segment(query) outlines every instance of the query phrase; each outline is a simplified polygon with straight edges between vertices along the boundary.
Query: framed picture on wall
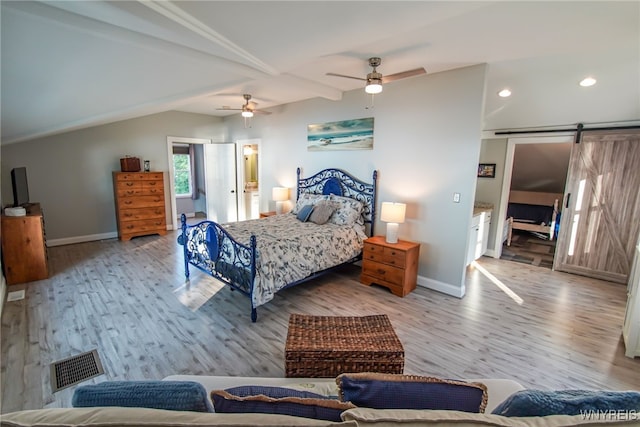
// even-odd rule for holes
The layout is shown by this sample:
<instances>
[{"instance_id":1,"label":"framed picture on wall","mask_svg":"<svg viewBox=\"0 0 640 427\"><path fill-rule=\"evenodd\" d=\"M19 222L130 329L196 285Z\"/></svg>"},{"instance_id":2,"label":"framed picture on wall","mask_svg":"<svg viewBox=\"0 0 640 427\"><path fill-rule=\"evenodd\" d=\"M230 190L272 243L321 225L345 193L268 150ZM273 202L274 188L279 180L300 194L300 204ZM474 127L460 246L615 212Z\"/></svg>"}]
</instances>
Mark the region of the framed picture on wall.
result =
<instances>
[{"instance_id":1,"label":"framed picture on wall","mask_svg":"<svg viewBox=\"0 0 640 427\"><path fill-rule=\"evenodd\" d=\"M480 163L478 167L477 177L490 178L495 178L495 174L496 164L494 163Z\"/></svg>"},{"instance_id":2,"label":"framed picture on wall","mask_svg":"<svg viewBox=\"0 0 640 427\"><path fill-rule=\"evenodd\" d=\"M308 133L307 145L308 151L350 150L373 150L373 139L374 117L366 118L346 120L316 124L307 125Z\"/></svg>"}]
</instances>

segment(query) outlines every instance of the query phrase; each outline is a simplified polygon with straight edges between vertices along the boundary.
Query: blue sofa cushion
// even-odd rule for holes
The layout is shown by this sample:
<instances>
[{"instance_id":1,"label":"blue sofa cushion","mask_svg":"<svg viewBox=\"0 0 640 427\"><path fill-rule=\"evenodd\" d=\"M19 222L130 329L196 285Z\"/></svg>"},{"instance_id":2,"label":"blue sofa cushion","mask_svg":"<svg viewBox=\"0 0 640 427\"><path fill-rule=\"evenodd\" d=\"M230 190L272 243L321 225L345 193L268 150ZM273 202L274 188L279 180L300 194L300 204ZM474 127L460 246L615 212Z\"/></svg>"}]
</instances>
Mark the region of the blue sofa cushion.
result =
<instances>
[{"instance_id":1,"label":"blue sofa cushion","mask_svg":"<svg viewBox=\"0 0 640 427\"><path fill-rule=\"evenodd\" d=\"M296 390L282 387L254 386L242 386L221 390L215 390L210 393L216 413L263 413L289 415L324 420L341 422L341 412L356 407L349 403L345 403L333 398L310 392Z\"/></svg>"},{"instance_id":2,"label":"blue sofa cushion","mask_svg":"<svg viewBox=\"0 0 640 427\"><path fill-rule=\"evenodd\" d=\"M76 389L72 398L72 407L92 407L107 406L136 407L182 411L212 412L212 407L205 389L200 383L189 381L109 381L98 384L81 386Z\"/></svg>"},{"instance_id":3,"label":"blue sofa cushion","mask_svg":"<svg viewBox=\"0 0 640 427\"><path fill-rule=\"evenodd\" d=\"M582 415L595 412L610 411L633 411L640 414L640 392L632 391L607 391L573 390L545 391L537 390L523 390L513 394L495 408L492 413L509 417L546 416L551 415Z\"/></svg>"},{"instance_id":4,"label":"blue sofa cushion","mask_svg":"<svg viewBox=\"0 0 640 427\"><path fill-rule=\"evenodd\" d=\"M415 409L452 410L479 413L483 413L488 400L487 389L485 384L418 376L374 373L354 373L352 374L341 374L336 380L339 387L341 400L350 402L358 406L379 409Z\"/></svg>"}]
</instances>

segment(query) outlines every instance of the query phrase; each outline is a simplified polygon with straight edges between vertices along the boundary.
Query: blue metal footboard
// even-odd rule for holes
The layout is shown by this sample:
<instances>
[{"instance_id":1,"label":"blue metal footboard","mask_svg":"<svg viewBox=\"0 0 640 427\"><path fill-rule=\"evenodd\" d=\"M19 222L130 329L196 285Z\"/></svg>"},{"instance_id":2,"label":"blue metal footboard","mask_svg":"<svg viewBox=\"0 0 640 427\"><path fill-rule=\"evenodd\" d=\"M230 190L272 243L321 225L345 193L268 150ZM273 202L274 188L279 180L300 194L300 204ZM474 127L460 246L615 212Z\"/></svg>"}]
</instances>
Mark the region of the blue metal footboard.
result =
<instances>
[{"instance_id":1,"label":"blue metal footboard","mask_svg":"<svg viewBox=\"0 0 640 427\"><path fill-rule=\"evenodd\" d=\"M251 317L253 323L257 321L257 310L253 303L253 285L256 273L256 236L251 236L249 246L241 244L234 239L218 224L212 221L203 221L192 226L186 225L186 216L181 214L181 233L177 242L183 246L185 273L187 282L190 275L189 268L190 264L217 279L248 296L251 302Z\"/></svg>"}]
</instances>

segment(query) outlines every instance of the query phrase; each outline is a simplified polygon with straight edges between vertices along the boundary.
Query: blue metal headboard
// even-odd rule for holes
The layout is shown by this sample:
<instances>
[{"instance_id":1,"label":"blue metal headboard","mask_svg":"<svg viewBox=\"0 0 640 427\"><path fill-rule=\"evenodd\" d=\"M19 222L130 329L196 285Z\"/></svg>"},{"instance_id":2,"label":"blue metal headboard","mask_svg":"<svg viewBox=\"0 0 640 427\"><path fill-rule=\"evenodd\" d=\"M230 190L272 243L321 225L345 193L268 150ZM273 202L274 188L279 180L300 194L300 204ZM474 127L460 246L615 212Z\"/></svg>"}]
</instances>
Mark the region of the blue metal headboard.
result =
<instances>
[{"instance_id":1,"label":"blue metal headboard","mask_svg":"<svg viewBox=\"0 0 640 427\"><path fill-rule=\"evenodd\" d=\"M362 202L364 206L363 217L365 225L369 224L369 235L373 237L376 212L377 176L377 170L374 170L372 176L372 183L367 183L356 178L350 174L342 170L333 168L323 170L312 176L307 178L301 178L301 168L297 168L297 190L296 201L302 193L319 194L333 194L354 199Z\"/></svg>"}]
</instances>

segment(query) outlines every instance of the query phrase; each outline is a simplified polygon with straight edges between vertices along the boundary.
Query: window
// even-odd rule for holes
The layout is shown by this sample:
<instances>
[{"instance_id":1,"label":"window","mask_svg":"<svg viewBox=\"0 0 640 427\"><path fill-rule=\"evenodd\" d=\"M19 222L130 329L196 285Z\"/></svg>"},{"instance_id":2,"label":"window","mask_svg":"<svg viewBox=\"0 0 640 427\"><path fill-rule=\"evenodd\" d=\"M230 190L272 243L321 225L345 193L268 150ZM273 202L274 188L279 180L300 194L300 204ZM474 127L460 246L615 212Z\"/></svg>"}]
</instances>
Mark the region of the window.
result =
<instances>
[{"instance_id":1,"label":"window","mask_svg":"<svg viewBox=\"0 0 640 427\"><path fill-rule=\"evenodd\" d=\"M191 163L189 154L173 153L173 159L174 177L175 193L177 197L191 197L192 193L193 183L192 185Z\"/></svg>"}]
</instances>

